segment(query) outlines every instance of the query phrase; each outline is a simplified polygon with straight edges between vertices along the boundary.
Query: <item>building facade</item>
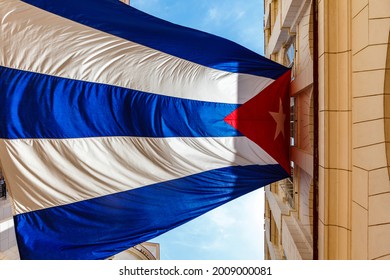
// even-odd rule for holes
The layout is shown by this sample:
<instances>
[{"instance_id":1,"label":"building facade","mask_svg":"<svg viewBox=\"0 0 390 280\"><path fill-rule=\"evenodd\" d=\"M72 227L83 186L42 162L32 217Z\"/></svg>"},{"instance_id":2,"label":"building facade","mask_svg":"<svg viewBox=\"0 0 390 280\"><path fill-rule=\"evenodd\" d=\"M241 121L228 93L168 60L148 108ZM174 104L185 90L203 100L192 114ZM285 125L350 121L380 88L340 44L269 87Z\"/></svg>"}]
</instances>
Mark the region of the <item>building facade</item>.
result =
<instances>
[{"instance_id":1,"label":"building facade","mask_svg":"<svg viewBox=\"0 0 390 280\"><path fill-rule=\"evenodd\" d=\"M292 174L291 178L266 187L265 236L265 258L273 259L390 259L390 98L390 0L264 0L264 16L265 50L266 56L293 69L290 91L291 95L291 158Z\"/></svg>"},{"instance_id":2,"label":"building facade","mask_svg":"<svg viewBox=\"0 0 390 280\"><path fill-rule=\"evenodd\" d=\"M117 254L111 258L108 259L112 260L159 260L160 258L160 247L159 243L145 242L143 243L135 246L118 254Z\"/></svg>"}]
</instances>

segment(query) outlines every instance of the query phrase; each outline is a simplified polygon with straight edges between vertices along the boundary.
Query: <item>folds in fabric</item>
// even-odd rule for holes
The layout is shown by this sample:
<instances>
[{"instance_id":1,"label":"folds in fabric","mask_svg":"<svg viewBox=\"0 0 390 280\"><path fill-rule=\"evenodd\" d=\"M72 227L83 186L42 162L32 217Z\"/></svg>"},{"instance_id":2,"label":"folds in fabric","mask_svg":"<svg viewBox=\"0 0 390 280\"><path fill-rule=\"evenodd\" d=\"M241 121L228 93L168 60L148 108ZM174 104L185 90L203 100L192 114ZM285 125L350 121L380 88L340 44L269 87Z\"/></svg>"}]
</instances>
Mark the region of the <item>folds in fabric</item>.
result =
<instances>
[{"instance_id":1,"label":"folds in fabric","mask_svg":"<svg viewBox=\"0 0 390 280\"><path fill-rule=\"evenodd\" d=\"M288 176L289 116L288 78L289 70L237 44L219 37L158 19L114 0L53 1L47 0L0 0L0 103L0 160L13 203L15 227L20 254L22 259L103 259L159 235L235 198Z\"/></svg>"}]
</instances>

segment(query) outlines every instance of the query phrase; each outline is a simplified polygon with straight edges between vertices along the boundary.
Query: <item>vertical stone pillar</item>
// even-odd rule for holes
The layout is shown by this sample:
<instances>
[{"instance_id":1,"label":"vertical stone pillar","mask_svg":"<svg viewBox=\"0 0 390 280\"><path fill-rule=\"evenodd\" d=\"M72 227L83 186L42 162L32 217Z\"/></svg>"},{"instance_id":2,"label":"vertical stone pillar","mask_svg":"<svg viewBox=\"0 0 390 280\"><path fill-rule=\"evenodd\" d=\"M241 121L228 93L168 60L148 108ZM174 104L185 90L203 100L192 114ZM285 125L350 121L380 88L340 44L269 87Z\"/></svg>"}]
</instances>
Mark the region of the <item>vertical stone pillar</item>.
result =
<instances>
[{"instance_id":1,"label":"vertical stone pillar","mask_svg":"<svg viewBox=\"0 0 390 280\"><path fill-rule=\"evenodd\" d=\"M351 255L350 249L351 237L351 205L352 141L352 106L351 97L352 93L351 76L351 0L318 0L319 32L319 55L318 59L319 71L319 205L319 232L318 239L319 259L349 259Z\"/></svg>"}]
</instances>

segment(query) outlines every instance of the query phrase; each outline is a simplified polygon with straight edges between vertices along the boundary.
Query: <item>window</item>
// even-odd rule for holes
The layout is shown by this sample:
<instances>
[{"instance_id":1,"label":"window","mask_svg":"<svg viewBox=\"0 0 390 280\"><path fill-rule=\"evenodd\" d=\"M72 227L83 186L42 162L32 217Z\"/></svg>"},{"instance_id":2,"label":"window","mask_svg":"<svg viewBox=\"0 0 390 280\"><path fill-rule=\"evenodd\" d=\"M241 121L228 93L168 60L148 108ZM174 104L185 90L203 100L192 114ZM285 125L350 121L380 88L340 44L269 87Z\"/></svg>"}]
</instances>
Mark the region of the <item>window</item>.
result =
<instances>
[{"instance_id":1,"label":"window","mask_svg":"<svg viewBox=\"0 0 390 280\"><path fill-rule=\"evenodd\" d=\"M7 195L6 189L6 185L5 181L3 177L1 177L0 180L0 198L4 198L2 197L6 198L6 193Z\"/></svg>"},{"instance_id":2,"label":"window","mask_svg":"<svg viewBox=\"0 0 390 280\"><path fill-rule=\"evenodd\" d=\"M289 178L288 178L284 180L284 181L281 185L281 187L284 193L284 200L287 202L291 209L295 209L294 189L293 181Z\"/></svg>"},{"instance_id":3,"label":"window","mask_svg":"<svg viewBox=\"0 0 390 280\"><path fill-rule=\"evenodd\" d=\"M295 97L291 97L290 100L290 145L295 147L296 143L295 139L296 139L297 124L296 103Z\"/></svg>"},{"instance_id":4,"label":"window","mask_svg":"<svg viewBox=\"0 0 390 280\"><path fill-rule=\"evenodd\" d=\"M286 49L285 54L285 62L288 67L292 67L293 63L294 63L295 55L295 48L294 43L290 43Z\"/></svg>"},{"instance_id":5,"label":"window","mask_svg":"<svg viewBox=\"0 0 390 280\"><path fill-rule=\"evenodd\" d=\"M285 45L284 58L284 65L290 68L291 68L292 72L291 76L291 80L294 80L295 74L295 67L296 55L295 40L295 36L291 37L290 36L289 42Z\"/></svg>"}]
</instances>

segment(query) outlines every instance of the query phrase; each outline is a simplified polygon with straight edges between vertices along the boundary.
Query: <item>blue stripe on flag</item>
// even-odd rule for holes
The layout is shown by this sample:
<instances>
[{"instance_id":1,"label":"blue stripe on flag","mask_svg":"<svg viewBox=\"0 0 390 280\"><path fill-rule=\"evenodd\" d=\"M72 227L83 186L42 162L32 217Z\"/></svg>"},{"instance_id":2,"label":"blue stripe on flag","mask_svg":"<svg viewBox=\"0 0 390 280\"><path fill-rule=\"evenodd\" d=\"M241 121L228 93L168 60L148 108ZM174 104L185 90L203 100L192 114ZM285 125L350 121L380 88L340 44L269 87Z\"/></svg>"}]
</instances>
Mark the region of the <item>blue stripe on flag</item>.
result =
<instances>
[{"instance_id":1,"label":"blue stripe on flag","mask_svg":"<svg viewBox=\"0 0 390 280\"><path fill-rule=\"evenodd\" d=\"M149 15L131 7L126 7L117 0L71 0L63 1L41 0L23 0L25 2L47 11L69 19L82 24L142 45L215 69L237 73L246 73L276 79L286 72L287 68L272 61L229 40L207 33L177 25Z\"/></svg>"},{"instance_id":2,"label":"blue stripe on flag","mask_svg":"<svg viewBox=\"0 0 390 280\"><path fill-rule=\"evenodd\" d=\"M22 233L17 235L19 251L22 259L105 259L119 252L164 233L225 203L272 182L280 180L287 176L286 172L278 165L269 165L263 166L253 165L228 167L209 171L186 177L115 194L57 207L21 214L14 217L16 231Z\"/></svg>"},{"instance_id":3,"label":"blue stripe on flag","mask_svg":"<svg viewBox=\"0 0 390 280\"><path fill-rule=\"evenodd\" d=\"M0 137L9 139L24 138L70 138L116 136L163 137L218 137L241 136L238 131L223 120L228 114L236 109L239 105L190 100L147 93L109 85L79 81L24 71L0 67L0 103L3 107L0 111Z\"/></svg>"}]
</instances>

